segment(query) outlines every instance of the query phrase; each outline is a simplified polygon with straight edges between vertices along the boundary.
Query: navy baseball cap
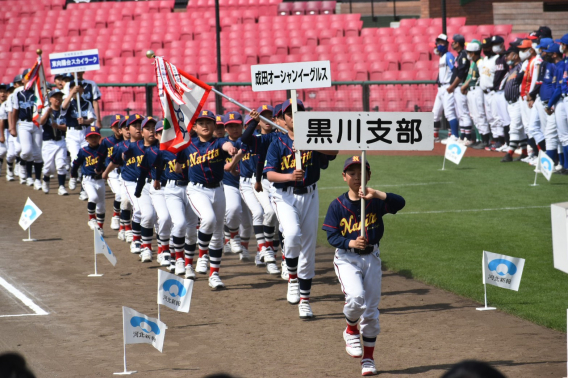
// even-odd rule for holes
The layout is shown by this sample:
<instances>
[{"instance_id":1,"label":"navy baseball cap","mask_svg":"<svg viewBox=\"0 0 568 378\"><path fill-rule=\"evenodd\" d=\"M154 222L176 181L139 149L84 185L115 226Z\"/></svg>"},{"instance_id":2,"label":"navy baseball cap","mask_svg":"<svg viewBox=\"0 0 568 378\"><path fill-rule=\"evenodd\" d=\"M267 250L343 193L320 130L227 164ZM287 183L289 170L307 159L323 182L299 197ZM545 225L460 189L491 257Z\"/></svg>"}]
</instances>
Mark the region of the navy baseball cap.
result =
<instances>
[{"instance_id":1,"label":"navy baseball cap","mask_svg":"<svg viewBox=\"0 0 568 378\"><path fill-rule=\"evenodd\" d=\"M274 107L273 114L273 118L277 118L280 114L281 116L282 108L282 104L278 104Z\"/></svg>"},{"instance_id":2,"label":"navy baseball cap","mask_svg":"<svg viewBox=\"0 0 568 378\"><path fill-rule=\"evenodd\" d=\"M30 69L28 68L24 70L22 74L22 76L23 76L27 75L30 71Z\"/></svg>"},{"instance_id":3,"label":"navy baseball cap","mask_svg":"<svg viewBox=\"0 0 568 378\"><path fill-rule=\"evenodd\" d=\"M356 164L360 165L361 163L360 157L358 156L354 156L347 158L345 161L343 171L344 172L352 165ZM367 160L366 163L366 167L368 172L371 172L370 166Z\"/></svg>"},{"instance_id":4,"label":"navy baseball cap","mask_svg":"<svg viewBox=\"0 0 568 378\"><path fill-rule=\"evenodd\" d=\"M94 126L89 126L89 131L87 133L85 137L87 138L88 137L91 135L96 135L100 136L100 129L98 127Z\"/></svg>"},{"instance_id":5,"label":"navy baseball cap","mask_svg":"<svg viewBox=\"0 0 568 378\"><path fill-rule=\"evenodd\" d=\"M126 115L126 116L123 117L125 118L122 118L119 124L119 128L127 127L128 125L127 120L128 122L129 116L130 115Z\"/></svg>"},{"instance_id":6,"label":"navy baseball cap","mask_svg":"<svg viewBox=\"0 0 568 378\"><path fill-rule=\"evenodd\" d=\"M287 99L282 105L282 113L284 114L288 108L289 107L291 106L291 102L290 99ZM297 100L297 107L298 111L305 111L304 105L302 101L298 99Z\"/></svg>"},{"instance_id":7,"label":"navy baseball cap","mask_svg":"<svg viewBox=\"0 0 568 378\"><path fill-rule=\"evenodd\" d=\"M219 114L217 115L216 116L216 124L219 125L224 125L223 118L224 116Z\"/></svg>"},{"instance_id":8,"label":"navy baseball cap","mask_svg":"<svg viewBox=\"0 0 568 378\"><path fill-rule=\"evenodd\" d=\"M549 45L553 43L553 40L550 38L542 38L537 46L538 49L547 49Z\"/></svg>"},{"instance_id":9,"label":"navy baseball cap","mask_svg":"<svg viewBox=\"0 0 568 378\"><path fill-rule=\"evenodd\" d=\"M536 32L536 36L539 38L545 38L552 39L552 33L550 28L546 26L540 26L538 30Z\"/></svg>"},{"instance_id":10,"label":"navy baseball cap","mask_svg":"<svg viewBox=\"0 0 568 378\"><path fill-rule=\"evenodd\" d=\"M59 78L64 78L65 76L66 75L59 73L61 74L57 74L54 76L54 80L57 80Z\"/></svg>"},{"instance_id":11,"label":"navy baseball cap","mask_svg":"<svg viewBox=\"0 0 568 378\"><path fill-rule=\"evenodd\" d=\"M112 116L113 118L112 122L110 126L112 127L116 126L120 126L120 124L124 118L123 115L117 114L116 114Z\"/></svg>"},{"instance_id":12,"label":"navy baseball cap","mask_svg":"<svg viewBox=\"0 0 568 378\"><path fill-rule=\"evenodd\" d=\"M141 123L144 119L144 117L139 114L132 114L134 115L130 115L127 119L127 126L129 126L136 122L140 121Z\"/></svg>"},{"instance_id":13,"label":"navy baseball cap","mask_svg":"<svg viewBox=\"0 0 568 378\"><path fill-rule=\"evenodd\" d=\"M501 44L505 42L503 38L501 36L495 35L496 36L492 36L490 40L490 43L493 45Z\"/></svg>"},{"instance_id":14,"label":"navy baseball cap","mask_svg":"<svg viewBox=\"0 0 568 378\"><path fill-rule=\"evenodd\" d=\"M253 120L250 115L247 114L245 117L244 121L245 125L247 125Z\"/></svg>"},{"instance_id":15,"label":"navy baseball cap","mask_svg":"<svg viewBox=\"0 0 568 378\"><path fill-rule=\"evenodd\" d=\"M225 126L232 123L242 124L243 120L242 116L239 112L235 111L230 111L223 116L223 122Z\"/></svg>"},{"instance_id":16,"label":"navy baseball cap","mask_svg":"<svg viewBox=\"0 0 568 378\"><path fill-rule=\"evenodd\" d=\"M23 75L16 75L14 78L13 83L15 83L22 82L23 78Z\"/></svg>"},{"instance_id":17,"label":"navy baseball cap","mask_svg":"<svg viewBox=\"0 0 568 378\"><path fill-rule=\"evenodd\" d=\"M519 54L519 48L515 46L510 46L509 49L506 50L505 53L506 54L514 53Z\"/></svg>"},{"instance_id":18,"label":"navy baseball cap","mask_svg":"<svg viewBox=\"0 0 568 378\"><path fill-rule=\"evenodd\" d=\"M464 45L465 43L465 37L463 35L459 34L455 34L452 39L452 42L455 42Z\"/></svg>"},{"instance_id":19,"label":"navy baseball cap","mask_svg":"<svg viewBox=\"0 0 568 378\"><path fill-rule=\"evenodd\" d=\"M562 43L566 45L568 45L568 34L566 34L562 36L561 39L554 40L556 41L554 42Z\"/></svg>"},{"instance_id":20,"label":"navy baseball cap","mask_svg":"<svg viewBox=\"0 0 568 378\"><path fill-rule=\"evenodd\" d=\"M196 120L203 119L209 119L214 121L215 122L216 122L216 118L215 114L211 111L207 110L201 110Z\"/></svg>"},{"instance_id":21,"label":"navy baseball cap","mask_svg":"<svg viewBox=\"0 0 568 378\"><path fill-rule=\"evenodd\" d=\"M3 83L0 83L0 89L2 89L6 90L8 87L8 85Z\"/></svg>"},{"instance_id":22,"label":"navy baseball cap","mask_svg":"<svg viewBox=\"0 0 568 378\"><path fill-rule=\"evenodd\" d=\"M163 131L164 125L163 120L161 120L157 122L155 126L155 131L156 133L162 131Z\"/></svg>"},{"instance_id":23,"label":"navy baseball cap","mask_svg":"<svg viewBox=\"0 0 568 378\"><path fill-rule=\"evenodd\" d=\"M68 73L61 75L62 77L65 81L70 81L74 79L72 78L74 78L72 74Z\"/></svg>"},{"instance_id":24,"label":"navy baseball cap","mask_svg":"<svg viewBox=\"0 0 568 378\"><path fill-rule=\"evenodd\" d=\"M269 111L273 114L274 112L274 108L270 105L261 105L257 110L258 113L260 114L264 112Z\"/></svg>"},{"instance_id":25,"label":"navy baseball cap","mask_svg":"<svg viewBox=\"0 0 568 378\"><path fill-rule=\"evenodd\" d=\"M150 116L143 118L143 120L141 126L142 128L146 128L145 127L153 124L155 126L158 120Z\"/></svg>"},{"instance_id":26,"label":"navy baseball cap","mask_svg":"<svg viewBox=\"0 0 568 378\"><path fill-rule=\"evenodd\" d=\"M49 93L48 97L50 98L57 94L61 94L63 96L64 93L60 90L56 88L56 89L51 90Z\"/></svg>"},{"instance_id":27,"label":"navy baseball cap","mask_svg":"<svg viewBox=\"0 0 568 378\"><path fill-rule=\"evenodd\" d=\"M550 53L559 53L560 55L560 44L554 43L553 43L549 45L547 50L546 50L543 52Z\"/></svg>"}]
</instances>

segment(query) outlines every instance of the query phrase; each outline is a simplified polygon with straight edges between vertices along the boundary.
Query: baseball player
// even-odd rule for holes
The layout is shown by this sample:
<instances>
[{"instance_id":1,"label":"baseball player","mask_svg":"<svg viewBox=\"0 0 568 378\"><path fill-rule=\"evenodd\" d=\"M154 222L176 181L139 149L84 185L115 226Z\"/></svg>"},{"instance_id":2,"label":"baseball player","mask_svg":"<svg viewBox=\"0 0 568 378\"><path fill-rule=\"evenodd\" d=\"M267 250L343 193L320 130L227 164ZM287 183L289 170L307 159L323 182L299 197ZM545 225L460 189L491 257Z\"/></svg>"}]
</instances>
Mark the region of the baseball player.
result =
<instances>
[{"instance_id":1,"label":"baseball player","mask_svg":"<svg viewBox=\"0 0 568 378\"><path fill-rule=\"evenodd\" d=\"M80 102L80 110L77 101L77 94L82 95L84 92L83 82L79 82L71 81L69 85L70 87L69 95L65 97L62 107L62 115L65 119L65 123L67 126L66 138L67 148L72 160L75 160L79 150L86 145L85 138L87 127L95 122L96 118L92 105L89 101L82 99ZM69 190L75 190L78 181L72 177L69 181ZM79 198L81 200L86 200L86 193L82 189Z\"/></svg>"},{"instance_id":2,"label":"baseball player","mask_svg":"<svg viewBox=\"0 0 568 378\"><path fill-rule=\"evenodd\" d=\"M81 95L82 98L88 101L92 104L93 108L96 118L98 128L102 127L99 101L101 98L101 93L99 88L95 82L91 80L84 79L84 71L77 71L77 78L82 84L83 88L83 92ZM63 77L64 89L65 96L69 95L71 87L69 83L69 79L66 84L64 79L71 77L69 73L68 76Z\"/></svg>"},{"instance_id":3,"label":"baseball player","mask_svg":"<svg viewBox=\"0 0 568 378\"><path fill-rule=\"evenodd\" d=\"M560 45L552 42L544 52L546 54L544 57L546 64L539 95L542 102L535 104L539 113L539 117L542 127L544 123L546 150L547 155L558 165L559 159L559 141L556 122L556 117L549 106L549 103L556 89L557 82L560 78L556 78L557 72L557 65L563 76L564 66L562 59L562 54L560 51ZM544 116L545 122L541 116L541 108L544 108L545 115ZM556 170L562 170L561 164Z\"/></svg>"},{"instance_id":4,"label":"baseball player","mask_svg":"<svg viewBox=\"0 0 568 378\"><path fill-rule=\"evenodd\" d=\"M141 169L136 188L135 196L140 199L143 191L147 191L149 195L158 221L157 234L158 251L157 262L161 265L166 267L170 266L170 249L169 244L171 227L172 225L163 190L161 190L161 186L166 184L165 180L157 180L156 167L160 163L158 158L162 152L159 147L159 142L163 129L163 121L158 123L150 117L148 122L144 123L144 132L152 130L152 124L159 127L158 132L154 131L156 138L156 143L149 146L145 146L146 151L140 165ZM147 180L148 176L153 180Z\"/></svg>"},{"instance_id":5,"label":"baseball player","mask_svg":"<svg viewBox=\"0 0 568 378\"><path fill-rule=\"evenodd\" d=\"M479 63L482 61L480 57L481 51L481 43L477 40L474 39L466 45L467 58L470 62L470 65L466 79L460 90L462 94L466 94L469 113L472 120L481 135L489 134L489 128L485 117L485 113L483 97L483 92L479 86ZM464 145L472 147L484 141L476 142L475 133L472 129L470 141L464 141Z\"/></svg>"},{"instance_id":6,"label":"baseball player","mask_svg":"<svg viewBox=\"0 0 568 378\"><path fill-rule=\"evenodd\" d=\"M124 117L120 113L112 116L112 122L110 126L114 134L103 139L100 144L100 148L98 155L100 160L105 161L105 165L110 164L110 155L111 157L115 146L124 140L119 126ZM120 176L117 168L109 173L108 179L107 181L108 185L115 196L113 203L113 215L111 219L111 223L110 228L114 230L124 230L120 223L121 201L122 203L121 193Z\"/></svg>"},{"instance_id":7,"label":"baseball player","mask_svg":"<svg viewBox=\"0 0 568 378\"><path fill-rule=\"evenodd\" d=\"M286 245L285 249L286 261L289 277L287 299L290 304L298 304L300 319L312 319L313 313L309 302L312 280L315 274L315 254L317 227L317 219L319 212L319 200L317 184L320 175L321 153L335 155L338 151L301 151L302 160L301 165L302 169L296 170L294 139L294 124L290 99L286 100L282 107L288 134L278 134L268 148L264 169L268 180L272 182L275 188L272 198L278 219L283 230L283 234ZM304 111L304 104L298 99L298 111Z\"/></svg>"},{"instance_id":8,"label":"baseball player","mask_svg":"<svg viewBox=\"0 0 568 378\"><path fill-rule=\"evenodd\" d=\"M5 109L5 104L8 94L7 89L7 85L2 83L0 86L0 172L2 167L3 161L7 155L7 118L7 113ZM10 171L8 164L7 163L7 181L14 181L12 172L12 179L8 178Z\"/></svg>"},{"instance_id":9,"label":"baseball player","mask_svg":"<svg viewBox=\"0 0 568 378\"><path fill-rule=\"evenodd\" d=\"M387 193L367 187L364 194L361 185L361 163L357 155L346 159L343 170L343 179L350 189L330 203L322 228L327 234L328 241L336 250L334 258L334 268L341 285L341 289L345 296L344 313L347 325L343 335L346 345L346 351L351 357L361 358L362 376L378 375L374 361L373 354L377 336L380 332L378 305L380 301L382 273L379 244L384 232L383 216L388 213L395 214L405 206L405 200L401 196L391 193ZM361 198L367 201L365 219L361 220ZM367 182L371 176L370 164L366 162ZM365 236L361 236L361 227L363 223ZM363 341L363 351L361 347L361 333Z\"/></svg>"},{"instance_id":10,"label":"baseball player","mask_svg":"<svg viewBox=\"0 0 568 378\"><path fill-rule=\"evenodd\" d=\"M14 111L13 106L17 93L23 89L23 75L18 75L14 78L13 87L13 91L9 95L5 105L5 109L8 117L8 141L7 163L8 167L16 160L16 165L14 168L14 175L19 176L20 180L20 184L26 184L26 162L20 159L21 147L17 132L17 123L12 116ZM6 178L10 178L8 174Z\"/></svg>"},{"instance_id":11,"label":"baseball player","mask_svg":"<svg viewBox=\"0 0 568 378\"><path fill-rule=\"evenodd\" d=\"M470 61L467 57L467 53L464 48L465 44L465 38L459 34L455 34L451 42L451 46L458 54L454 62L454 67L450 81L450 85L447 89L448 93L451 92L454 94L455 107L456 115L458 119L461 135L455 134L454 135L462 144L467 145L471 144L472 121L468 109L467 98L461 91L461 84L466 80L470 65Z\"/></svg>"},{"instance_id":12,"label":"baseball player","mask_svg":"<svg viewBox=\"0 0 568 378\"><path fill-rule=\"evenodd\" d=\"M527 38L519 47L519 54L520 58L523 63L522 67L523 77L520 89L521 105L521 117L525 131L528 137L528 143L531 147L532 151L530 155L519 160L529 163L536 159L538 148L538 143L545 138L540 129L531 130L531 117L536 117L536 113L533 114L532 105L530 94L537 85L540 67L542 63L541 55L537 55L536 51L532 46L531 40Z\"/></svg>"},{"instance_id":13,"label":"baseball player","mask_svg":"<svg viewBox=\"0 0 568 378\"><path fill-rule=\"evenodd\" d=\"M197 136L193 138L191 144L176 155L176 172L181 173L183 163L188 165L190 183L187 187L187 193L191 207L201 220L200 227L198 233L199 256L195 271L201 274L207 273L207 260L210 260L210 267L209 286L215 290L226 287L219 277L219 271L222 257L223 237L223 228L226 203L221 182L223 178L225 161L228 155L234 156L238 150L225 138L215 138L213 134L216 126L216 117L211 111L202 110L197 117L194 127Z\"/></svg>"},{"instance_id":14,"label":"baseball player","mask_svg":"<svg viewBox=\"0 0 568 378\"><path fill-rule=\"evenodd\" d=\"M66 174L68 169L67 162L67 149L64 135L67 128L61 117L61 106L63 99L63 93L58 89L54 89L48 94L49 102L49 107L44 108L39 122L43 129L42 159L44 163L43 168L43 178L42 189L48 195L50 188L49 189L50 176L57 171L58 185L58 195L68 195L65 186Z\"/></svg>"},{"instance_id":15,"label":"baseball player","mask_svg":"<svg viewBox=\"0 0 568 378\"><path fill-rule=\"evenodd\" d=\"M54 81L55 87L61 91L63 91L64 95L66 94L65 91L65 86L66 82L64 80L64 75L62 74L58 74L54 76ZM68 94L68 89L67 92Z\"/></svg>"},{"instance_id":16,"label":"baseball player","mask_svg":"<svg viewBox=\"0 0 568 378\"><path fill-rule=\"evenodd\" d=\"M26 172L26 185L33 186L35 190L42 190L41 175L43 164L41 155L42 137L42 130L33 123L33 119L35 103L35 92L31 89L26 90L24 86L22 90L15 92L12 105L12 124L17 125L17 135L21 148L20 159L25 162ZM28 82L27 74L30 70L26 70L22 79L23 86ZM35 181L31 176L35 170Z\"/></svg>"},{"instance_id":17,"label":"baseball player","mask_svg":"<svg viewBox=\"0 0 568 378\"><path fill-rule=\"evenodd\" d=\"M78 170L81 166L84 188L88 196L88 201L87 205L89 218L88 226L92 229L98 228L99 232L103 235L103 226L105 218L105 184L102 176L95 171L98 160L98 154L99 144L101 137L99 128L95 126L90 126L86 134L87 145L79 150L77 157L72 164L71 177L78 178Z\"/></svg>"},{"instance_id":18,"label":"baseball player","mask_svg":"<svg viewBox=\"0 0 568 378\"><path fill-rule=\"evenodd\" d=\"M558 135L562 148L564 161L562 163L563 169L557 172L564 175L568 175L568 57L565 57L562 62L557 63L557 68L555 74L555 78L557 85L554 93L548 104L549 108L554 108L554 112L556 120ZM555 41L560 43L559 51L564 54L568 53L568 34L566 34L560 39Z\"/></svg>"},{"instance_id":19,"label":"baseball player","mask_svg":"<svg viewBox=\"0 0 568 378\"><path fill-rule=\"evenodd\" d=\"M459 122L456 118L454 94L453 89L450 88L450 83L454 69L455 59L453 55L448 51L448 37L444 34L440 34L436 39L436 50L439 56L439 69L438 76L436 81L438 85L438 92L433 106L434 122L434 138L439 141L439 131L443 113L450 124L450 134L449 141L457 141L459 136Z\"/></svg>"}]
</instances>

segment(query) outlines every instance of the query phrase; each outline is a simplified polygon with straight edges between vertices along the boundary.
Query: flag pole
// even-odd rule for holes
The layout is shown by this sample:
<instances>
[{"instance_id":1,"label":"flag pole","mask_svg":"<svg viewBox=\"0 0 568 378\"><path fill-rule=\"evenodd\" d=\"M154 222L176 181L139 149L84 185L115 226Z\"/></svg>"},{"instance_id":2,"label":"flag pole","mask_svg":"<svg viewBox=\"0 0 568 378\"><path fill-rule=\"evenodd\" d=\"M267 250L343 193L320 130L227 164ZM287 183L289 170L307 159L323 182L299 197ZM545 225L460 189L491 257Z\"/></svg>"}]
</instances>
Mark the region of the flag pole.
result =
<instances>
[{"instance_id":1,"label":"flag pole","mask_svg":"<svg viewBox=\"0 0 568 378\"><path fill-rule=\"evenodd\" d=\"M365 196L366 193L366 178L367 174L366 169L366 152L364 149L361 153L361 188ZM366 210L365 205L365 200L361 197L361 218L360 222L361 228L361 236L365 238L365 223L366 219L365 210Z\"/></svg>"},{"instance_id":2,"label":"flag pole","mask_svg":"<svg viewBox=\"0 0 568 378\"><path fill-rule=\"evenodd\" d=\"M236 105L242 109L247 112L251 112L251 109L235 100L212 87L211 86L211 91L220 96L226 99L230 102ZM260 115L260 119L283 132L287 134L288 132L286 129L280 126L268 119ZM148 50L146 54L147 58L151 59L155 58L155 54L153 50Z\"/></svg>"},{"instance_id":3,"label":"flag pole","mask_svg":"<svg viewBox=\"0 0 568 378\"><path fill-rule=\"evenodd\" d=\"M160 307L159 298L160 292L159 294L160 282L160 274L158 270L158 281L157 294L158 298L157 302L158 306L158 319L160 322Z\"/></svg>"},{"instance_id":4,"label":"flag pole","mask_svg":"<svg viewBox=\"0 0 568 378\"><path fill-rule=\"evenodd\" d=\"M293 120L297 111L297 93L295 89L291 91L291 98L290 100L292 108L292 118ZM302 168L301 152L298 150L296 150L295 155L296 166L296 170L301 170Z\"/></svg>"},{"instance_id":5,"label":"flag pole","mask_svg":"<svg viewBox=\"0 0 568 378\"><path fill-rule=\"evenodd\" d=\"M444 154L443 166L441 170L445 170L445 162L446 158Z\"/></svg>"},{"instance_id":6,"label":"flag pole","mask_svg":"<svg viewBox=\"0 0 568 378\"><path fill-rule=\"evenodd\" d=\"M529 185L530 186L538 186L537 181L538 172L535 172L535 178L534 183Z\"/></svg>"},{"instance_id":7,"label":"flag pole","mask_svg":"<svg viewBox=\"0 0 568 378\"><path fill-rule=\"evenodd\" d=\"M484 302L485 306L483 307L477 308L475 309L479 311L496 310L496 308L494 307L488 307L487 304L487 297L486 284L485 265L485 251L482 256L482 273L483 277L484 293Z\"/></svg>"},{"instance_id":8,"label":"flag pole","mask_svg":"<svg viewBox=\"0 0 568 378\"><path fill-rule=\"evenodd\" d=\"M31 224L28 228L28 239L23 239L24 242L32 242L37 241L36 239L32 239L31 236Z\"/></svg>"},{"instance_id":9,"label":"flag pole","mask_svg":"<svg viewBox=\"0 0 568 378\"><path fill-rule=\"evenodd\" d=\"M122 372L116 372L112 374L117 375L130 375L138 372L136 371L127 371L126 354L126 345L125 334L124 315L124 309L123 312L123 353L124 371Z\"/></svg>"}]
</instances>

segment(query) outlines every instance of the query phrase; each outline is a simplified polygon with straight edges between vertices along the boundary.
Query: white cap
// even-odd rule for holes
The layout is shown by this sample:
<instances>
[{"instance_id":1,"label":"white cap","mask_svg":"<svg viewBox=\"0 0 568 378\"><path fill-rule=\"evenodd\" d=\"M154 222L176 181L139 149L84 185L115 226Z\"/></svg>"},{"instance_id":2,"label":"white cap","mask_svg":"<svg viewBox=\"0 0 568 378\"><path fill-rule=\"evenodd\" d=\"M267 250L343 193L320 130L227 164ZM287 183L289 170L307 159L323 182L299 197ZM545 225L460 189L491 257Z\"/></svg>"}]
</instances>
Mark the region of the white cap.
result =
<instances>
[{"instance_id":1,"label":"white cap","mask_svg":"<svg viewBox=\"0 0 568 378\"><path fill-rule=\"evenodd\" d=\"M468 43L467 42L466 48L465 48L467 52L477 52L481 51L481 44L477 41L473 41Z\"/></svg>"},{"instance_id":2,"label":"white cap","mask_svg":"<svg viewBox=\"0 0 568 378\"><path fill-rule=\"evenodd\" d=\"M436 40L440 39L441 40L448 41L448 39L447 35L443 34L440 34L436 39Z\"/></svg>"}]
</instances>

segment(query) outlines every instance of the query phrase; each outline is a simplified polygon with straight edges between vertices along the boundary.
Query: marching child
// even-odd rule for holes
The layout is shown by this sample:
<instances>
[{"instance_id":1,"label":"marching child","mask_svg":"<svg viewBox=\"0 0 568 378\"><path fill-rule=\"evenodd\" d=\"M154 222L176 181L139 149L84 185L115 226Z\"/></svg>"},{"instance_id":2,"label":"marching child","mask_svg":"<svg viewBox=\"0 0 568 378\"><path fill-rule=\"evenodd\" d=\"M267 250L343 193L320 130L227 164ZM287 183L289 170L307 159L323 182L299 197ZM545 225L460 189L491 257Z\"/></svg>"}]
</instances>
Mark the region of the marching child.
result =
<instances>
[{"instance_id":1,"label":"marching child","mask_svg":"<svg viewBox=\"0 0 568 378\"><path fill-rule=\"evenodd\" d=\"M363 376L378 375L373 357L376 338L380 331L378 306L380 301L382 276L379 244L384 232L383 216L388 213L395 214L405 206L405 201L401 196L369 188L363 193L361 186L361 163L357 155L345 160L342 176L349 188L348 192L344 193L330 204L322 227L327 233L328 242L336 248L334 263L335 270L345 297L344 313L347 324L343 337L346 343L346 351L351 357L363 358L361 362ZM361 198L366 199L364 228L365 237L361 236ZM371 175L370 165L366 162L367 182ZM361 347L361 333L363 340L363 351ZM356 325L360 324L360 331Z\"/></svg>"},{"instance_id":2,"label":"marching child","mask_svg":"<svg viewBox=\"0 0 568 378\"><path fill-rule=\"evenodd\" d=\"M89 219L88 226L92 229L98 228L102 236L105 216L105 184L101 175L96 173L95 170L98 160L98 150L101 137L99 128L95 126L89 126L85 138L87 142L87 146L81 148L78 152L77 157L73 162L71 173L71 177L78 178L78 169L81 167L84 188L88 197L88 211Z\"/></svg>"}]
</instances>

